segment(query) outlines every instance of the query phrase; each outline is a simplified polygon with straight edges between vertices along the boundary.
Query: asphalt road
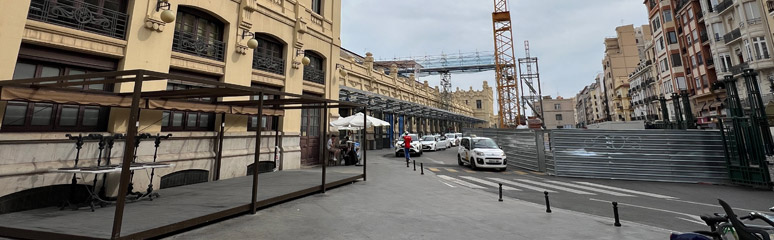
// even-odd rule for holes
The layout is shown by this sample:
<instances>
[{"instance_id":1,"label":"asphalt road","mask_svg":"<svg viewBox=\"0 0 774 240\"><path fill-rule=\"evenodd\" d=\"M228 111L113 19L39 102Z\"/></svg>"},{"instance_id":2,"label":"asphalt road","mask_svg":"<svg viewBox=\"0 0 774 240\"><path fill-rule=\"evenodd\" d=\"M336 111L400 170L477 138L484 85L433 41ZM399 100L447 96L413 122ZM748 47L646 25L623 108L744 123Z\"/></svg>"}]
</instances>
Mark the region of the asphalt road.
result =
<instances>
[{"instance_id":1,"label":"asphalt road","mask_svg":"<svg viewBox=\"0 0 774 240\"><path fill-rule=\"evenodd\" d=\"M426 173L431 173L449 188L469 188L498 193L497 183L504 183L503 198L514 198L540 204L545 204L543 191L549 190L551 208L561 208L604 217L613 217L612 202L619 202L619 212L621 220L635 222L676 231L686 231L703 230L707 228L699 218L700 214L722 213L723 209L717 203L717 199L722 199L730 204L738 215L745 215L752 211L768 212L769 207L774 206L774 192L751 189L746 187L700 184L671 183L555 177L510 166L506 171L482 170L473 171L467 166L458 166L456 158L456 146L447 150L432 152L426 152L421 156L412 157L418 164L423 162ZM405 162L405 158L386 155L383 157Z\"/></svg>"}]
</instances>

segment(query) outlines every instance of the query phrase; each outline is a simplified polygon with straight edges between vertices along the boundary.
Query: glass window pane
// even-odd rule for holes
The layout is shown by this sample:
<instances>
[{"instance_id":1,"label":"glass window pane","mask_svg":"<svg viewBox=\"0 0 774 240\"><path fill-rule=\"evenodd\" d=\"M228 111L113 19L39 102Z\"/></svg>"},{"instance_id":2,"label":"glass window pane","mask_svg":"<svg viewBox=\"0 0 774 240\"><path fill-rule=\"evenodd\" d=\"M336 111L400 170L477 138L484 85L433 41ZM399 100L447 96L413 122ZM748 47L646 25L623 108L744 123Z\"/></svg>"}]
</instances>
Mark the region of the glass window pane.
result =
<instances>
[{"instance_id":1,"label":"glass window pane","mask_svg":"<svg viewBox=\"0 0 774 240\"><path fill-rule=\"evenodd\" d=\"M173 113L172 126L175 127L181 127L182 125L183 117L183 113L179 113L175 112L177 113Z\"/></svg>"},{"instance_id":2,"label":"glass window pane","mask_svg":"<svg viewBox=\"0 0 774 240\"><path fill-rule=\"evenodd\" d=\"M209 120L210 114L201 114L200 116L199 123L199 127L205 128L209 126Z\"/></svg>"},{"instance_id":3,"label":"glass window pane","mask_svg":"<svg viewBox=\"0 0 774 240\"><path fill-rule=\"evenodd\" d=\"M166 127L169 126L169 113L168 111L164 111L162 117L162 127Z\"/></svg>"},{"instance_id":4,"label":"glass window pane","mask_svg":"<svg viewBox=\"0 0 774 240\"><path fill-rule=\"evenodd\" d=\"M34 104L32 120L31 119L31 124L35 126L42 126L49 125L51 120L51 116L53 111L53 105L51 104L45 104L37 103L39 104Z\"/></svg>"},{"instance_id":5,"label":"glass window pane","mask_svg":"<svg viewBox=\"0 0 774 240\"><path fill-rule=\"evenodd\" d=\"M75 126L77 123L78 113L79 109L78 106L68 105L67 106L63 106L62 109L60 116L59 125L62 126Z\"/></svg>"},{"instance_id":6,"label":"glass window pane","mask_svg":"<svg viewBox=\"0 0 774 240\"><path fill-rule=\"evenodd\" d=\"M266 130L267 128L267 116L262 116L262 122L261 126L262 130Z\"/></svg>"},{"instance_id":7,"label":"glass window pane","mask_svg":"<svg viewBox=\"0 0 774 240\"><path fill-rule=\"evenodd\" d=\"M13 79L22 79L33 78L35 74L35 72L36 66L32 64L21 63L17 63L13 74Z\"/></svg>"},{"instance_id":8,"label":"glass window pane","mask_svg":"<svg viewBox=\"0 0 774 240\"><path fill-rule=\"evenodd\" d=\"M257 124L258 120L257 116L251 116L250 119L250 124L251 122L250 127L253 128L257 128Z\"/></svg>"},{"instance_id":9,"label":"glass window pane","mask_svg":"<svg viewBox=\"0 0 774 240\"><path fill-rule=\"evenodd\" d=\"M103 88L105 88L104 84L90 84L89 86L88 84L88 89L95 90L106 90ZM88 80L91 81L95 81L104 80L104 78L92 78Z\"/></svg>"},{"instance_id":10,"label":"glass window pane","mask_svg":"<svg viewBox=\"0 0 774 240\"><path fill-rule=\"evenodd\" d=\"M197 125L197 113L188 113L187 120L187 127L196 127Z\"/></svg>"},{"instance_id":11,"label":"glass window pane","mask_svg":"<svg viewBox=\"0 0 774 240\"><path fill-rule=\"evenodd\" d=\"M3 125L12 126L24 125L26 116L27 108L27 102L9 102L6 109L3 121Z\"/></svg>"},{"instance_id":12,"label":"glass window pane","mask_svg":"<svg viewBox=\"0 0 774 240\"><path fill-rule=\"evenodd\" d=\"M76 75L85 74L85 71L80 70L70 69L68 73L68 75ZM84 80L82 79L77 79L73 80L69 80L68 82L81 82ZM76 85L72 86L69 87L73 88L83 88L83 86L81 85Z\"/></svg>"},{"instance_id":13,"label":"glass window pane","mask_svg":"<svg viewBox=\"0 0 774 240\"><path fill-rule=\"evenodd\" d=\"M82 126L97 126L99 122L99 118L100 112L99 108L85 108L84 110Z\"/></svg>"}]
</instances>

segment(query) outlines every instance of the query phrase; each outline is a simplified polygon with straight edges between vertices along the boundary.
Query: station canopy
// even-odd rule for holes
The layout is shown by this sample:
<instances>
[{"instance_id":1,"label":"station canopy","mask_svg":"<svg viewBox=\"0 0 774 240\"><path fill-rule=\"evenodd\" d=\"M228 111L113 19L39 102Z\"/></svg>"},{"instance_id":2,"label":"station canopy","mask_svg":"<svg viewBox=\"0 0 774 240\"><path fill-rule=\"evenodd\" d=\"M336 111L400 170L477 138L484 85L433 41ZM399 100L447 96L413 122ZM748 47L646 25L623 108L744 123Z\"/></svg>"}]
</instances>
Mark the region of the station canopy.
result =
<instances>
[{"instance_id":1,"label":"station canopy","mask_svg":"<svg viewBox=\"0 0 774 240\"><path fill-rule=\"evenodd\" d=\"M445 120L468 123L479 123L488 121L428 106L402 100L374 93L345 86L340 86L340 101L364 105L367 105L369 110L379 111L404 115Z\"/></svg>"}]
</instances>

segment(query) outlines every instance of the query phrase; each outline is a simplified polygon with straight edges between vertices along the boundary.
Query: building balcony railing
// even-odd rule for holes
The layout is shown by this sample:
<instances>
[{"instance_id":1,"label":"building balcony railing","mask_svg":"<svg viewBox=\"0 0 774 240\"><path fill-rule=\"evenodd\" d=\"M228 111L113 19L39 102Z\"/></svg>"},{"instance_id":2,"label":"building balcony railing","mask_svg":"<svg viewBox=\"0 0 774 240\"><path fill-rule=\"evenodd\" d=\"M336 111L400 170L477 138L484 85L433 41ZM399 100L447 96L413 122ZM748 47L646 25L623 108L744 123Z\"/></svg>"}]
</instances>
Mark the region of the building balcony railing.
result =
<instances>
[{"instance_id":1,"label":"building balcony railing","mask_svg":"<svg viewBox=\"0 0 774 240\"><path fill-rule=\"evenodd\" d=\"M219 61L223 61L224 55L224 43L221 41L199 37L195 34L178 31L175 31L174 36L172 50L179 52L215 60Z\"/></svg>"},{"instance_id":2,"label":"building balcony railing","mask_svg":"<svg viewBox=\"0 0 774 240\"><path fill-rule=\"evenodd\" d=\"M724 40L726 44L728 44L741 37L741 33L740 28L738 28L724 35Z\"/></svg>"},{"instance_id":3,"label":"building balcony railing","mask_svg":"<svg viewBox=\"0 0 774 240\"><path fill-rule=\"evenodd\" d=\"M27 17L29 19L62 26L106 36L121 39L125 39L128 17L126 13L120 12L79 1L71 0L32 0Z\"/></svg>"},{"instance_id":4,"label":"building balcony railing","mask_svg":"<svg viewBox=\"0 0 774 240\"><path fill-rule=\"evenodd\" d=\"M700 36L701 43L704 43L708 42L709 38L707 34L706 35L706 31L705 33L701 33Z\"/></svg>"},{"instance_id":5,"label":"building balcony railing","mask_svg":"<svg viewBox=\"0 0 774 240\"><path fill-rule=\"evenodd\" d=\"M285 62L283 58L276 57L272 56L267 56L254 51L253 57L252 68L258 70L264 71L281 75L285 75Z\"/></svg>"},{"instance_id":6,"label":"building balcony railing","mask_svg":"<svg viewBox=\"0 0 774 240\"><path fill-rule=\"evenodd\" d=\"M764 54L762 55L757 55L755 56L756 60L770 59L770 54L769 56L768 52L764 52Z\"/></svg>"},{"instance_id":7,"label":"building balcony railing","mask_svg":"<svg viewBox=\"0 0 774 240\"><path fill-rule=\"evenodd\" d=\"M714 64L714 60L711 58L706 58L705 61L706 66L713 66Z\"/></svg>"},{"instance_id":8,"label":"building balcony railing","mask_svg":"<svg viewBox=\"0 0 774 240\"><path fill-rule=\"evenodd\" d=\"M741 63L743 64L740 64L730 67L729 70L732 74L736 75L737 74L741 74L743 70L749 67L750 66L746 63Z\"/></svg>"},{"instance_id":9,"label":"building balcony railing","mask_svg":"<svg viewBox=\"0 0 774 240\"><path fill-rule=\"evenodd\" d=\"M721 14L726 10L730 8L733 4L733 0L725 0L721 2L720 2L714 7L716 11L720 14Z\"/></svg>"},{"instance_id":10,"label":"building balcony railing","mask_svg":"<svg viewBox=\"0 0 774 240\"><path fill-rule=\"evenodd\" d=\"M760 17L756 17L758 18L754 18L747 20L748 25L754 25L762 23L762 18Z\"/></svg>"},{"instance_id":11,"label":"building balcony railing","mask_svg":"<svg viewBox=\"0 0 774 240\"><path fill-rule=\"evenodd\" d=\"M320 84L325 84L325 73L323 70L312 68L314 67L304 67L303 76L304 81L308 81Z\"/></svg>"},{"instance_id":12,"label":"building balcony railing","mask_svg":"<svg viewBox=\"0 0 774 240\"><path fill-rule=\"evenodd\" d=\"M767 0L766 3L767 8L767 12L770 14L774 13L774 0Z\"/></svg>"}]
</instances>

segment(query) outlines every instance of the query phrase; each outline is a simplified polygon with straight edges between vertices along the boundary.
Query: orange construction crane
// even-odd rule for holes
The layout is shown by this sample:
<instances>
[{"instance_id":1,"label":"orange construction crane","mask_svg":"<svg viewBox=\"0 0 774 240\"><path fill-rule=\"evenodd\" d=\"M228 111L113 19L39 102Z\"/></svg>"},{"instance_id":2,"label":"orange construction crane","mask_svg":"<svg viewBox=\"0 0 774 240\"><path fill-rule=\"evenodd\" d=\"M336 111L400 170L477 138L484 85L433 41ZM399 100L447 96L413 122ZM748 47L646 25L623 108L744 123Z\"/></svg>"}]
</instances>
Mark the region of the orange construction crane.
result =
<instances>
[{"instance_id":1,"label":"orange construction crane","mask_svg":"<svg viewBox=\"0 0 774 240\"><path fill-rule=\"evenodd\" d=\"M518 79L516 76L516 60L513 42L512 24L507 0L494 0L494 11L492 15L495 50L495 58L496 86L498 94L499 116L499 128L516 128L521 122L521 112L519 100Z\"/></svg>"}]
</instances>

